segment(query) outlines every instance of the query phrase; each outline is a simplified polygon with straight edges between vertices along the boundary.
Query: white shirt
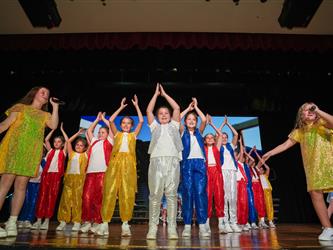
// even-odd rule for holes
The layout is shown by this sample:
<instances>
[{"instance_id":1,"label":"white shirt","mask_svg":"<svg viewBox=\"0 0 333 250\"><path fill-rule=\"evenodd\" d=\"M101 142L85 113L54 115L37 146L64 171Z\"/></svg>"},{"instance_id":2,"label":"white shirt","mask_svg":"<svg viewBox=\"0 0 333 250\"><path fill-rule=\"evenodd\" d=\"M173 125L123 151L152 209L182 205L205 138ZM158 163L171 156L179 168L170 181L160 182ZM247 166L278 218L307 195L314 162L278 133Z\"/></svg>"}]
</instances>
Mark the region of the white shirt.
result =
<instances>
[{"instance_id":1,"label":"white shirt","mask_svg":"<svg viewBox=\"0 0 333 250\"><path fill-rule=\"evenodd\" d=\"M237 170L235 166L234 161L229 151L225 145L223 145L224 149L223 155L224 153L224 158L223 169L226 170L235 170L235 171ZM233 144L230 144L233 150L235 148Z\"/></svg>"},{"instance_id":2,"label":"white shirt","mask_svg":"<svg viewBox=\"0 0 333 250\"><path fill-rule=\"evenodd\" d=\"M245 178L240 170L241 167L242 169L244 165L242 164L244 163L238 162L239 163L238 168L236 173L237 175L237 181L241 181L239 180L244 179L245 181Z\"/></svg>"},{"instance_id":3,"label":"white shirt","mask_svg":"<svg viewBox=\"0 0 333 250\"><path fill-rule=\"evenodd\" d=\"M128 141L128 134L127 132L123 132L122 142L120 147L119 152L129 152ZM117 133L116 136L118 135Z\"/></svg>"},{"instance_id":4,"label":"white shirt","mask_svg":"<svg viewBox=\"0 0 333 250\"><path fill-rule=\"evenodd\" d=\"M188 158L189 159L204 159L204 155L203 157L202 151L196 137L191 130L190 132L189 130L190 134L190 152Z\"/></svg>"},{"instance_id":5,"label":"white shirt","mask_svg":"<svg viewBox=\"0 0 333 250\"><path fill-rule=\"evenodd\" d=\"M261 183L263 189L270 189L269 185L265 176L264 175L260 175L260 179Z\"/></svg>"},{"instance_id":6,"label":"white shirt","mask_svg":"<svg viewBox=\"0 0 333 250\"><path fill-rule=\"evenodd\" d=\"M73 157L71 161L71 163L69 167L68 174L80 174L80 161L79 163L80 154L76 152L75 152ZM86 153L84 153L85 155L85 157L87 157Z\"/></svg>"},{"instance_id":7,"label":"white shirt","mask_svg":"<svg viewBox=\"0 0 333 250\"><path fill-rule=\"evenodd\" d=\"M48 171L48 173L55 173L59 172L58 165L58 161L60 150L61 149L56 149L53 157L50 164ZM52 150L50 150L47 154L46 159L51 151Z\"/></svg>"},{"instance_id":8,"label":"white shirt","mask_svg":"<svg viewBox=\"0 0 333 250\"><path fill-rule=\"evenodd\" d=\"M208 160L207 158L208 162L208 166L216 166L216 162L213 151L213 146L208 146L208 158L207 156Z\"/></svg>"},{"instance_id":9,"label":"white shirt","mask_svg":"<svg viewBox=\"0 0 333 250\"><path fill-rule=\"evenodd\" d=\"M180 124L180 123L173 120L169 121L171 122L167 124L160 124L155 120L149 125L151 132L159 126L161 126L161 134L153 151L150 157L152 158L157 157L161 157L165 156L176 157L181 159L181 152L179 153L176 148L172 139L168 132L168 130L169 126L173 126L177 129L179 130Z\"/></svg>"},{"instance_id":10,"label":"white shirt","mask_svg":"<svg viewBox=\"0 0 333 250\"><path fill-rule=\"evenodd\" d=\"M90 156L89 163L87 170L87 173L92 173L105 172L107 168L107 166L105 160L104 144L104 140L100 140L96 143L94 142L98 140L98 138L94 137L93 137L91 141L91 145L95 143L96 144L92 147ZM113 146L113 139L111 139L108 135L107 139Z\"/></svg>"}]
</instances>

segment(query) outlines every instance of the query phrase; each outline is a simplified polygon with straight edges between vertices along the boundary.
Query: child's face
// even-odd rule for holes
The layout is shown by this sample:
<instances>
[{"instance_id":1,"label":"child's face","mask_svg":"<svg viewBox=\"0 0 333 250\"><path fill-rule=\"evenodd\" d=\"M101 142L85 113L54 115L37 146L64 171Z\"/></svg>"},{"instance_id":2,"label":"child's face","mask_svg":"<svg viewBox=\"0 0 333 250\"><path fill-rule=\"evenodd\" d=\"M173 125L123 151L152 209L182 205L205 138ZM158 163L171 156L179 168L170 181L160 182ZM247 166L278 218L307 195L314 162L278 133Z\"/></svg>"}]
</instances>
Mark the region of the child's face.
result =
<instances>
[{"instance_id":1,"label":"child's face","mask_svg":"<svg viewBox=\"0 0 333 250\"><path fill-rule=\"evenodd\" d=\"M107 139L108 135L108 131L104 128L100 128L98 134L98 138L103 140Z\"/></svg>"},{"instance_id":2,"label":"child's face","mask_svg":"<svg viewBox=\"0 0 333 250\"><path fill-rule=\"evenodd\" d=\"M168 124L170 122L171 118L170 112L169 112L168 108L165 108L163 107L159 109L157 115L158 120L160 123L161 124Z\"/></svg>"},{"instance_id":3,"label":"child's face","mask_svg":"<svg viewBox=\"0 0 333 250\"><path fill-rule=\"evenodd\" d=\"M185 124L189 129L193 129L196 128L197 124L197 118L194 114L190 114L186 117Z\"/></svg>"},{"instance_id":4,"label":"child's face","mask_svg":"<svg viewBox=\"0 0 333 250\"><path fill-rule=\"evenodd\" d=\"M45 88L40 88L37 92L34 98L34 99L43 104L43 105L47 103L49 98L49 90Z\"/></svg>"},{"instance_id":5,"label":"child's face","mask_svg":"<svg viewBox=\"0 0 333 250\"><path fill-rule=\"evenodd\" d=\"M215 137L213 135L209 134L205 137L205 144L208 146L213 146L215 143Z\"/></svg>"},{"instance_id":6,"label":"child's face","mask_svg":"<svg viewBox=\"0 0 333 250\"><path fill-rule=\"evenodd\" d=\"M259 167L258 170L258 171L260 174L264 174L264 170L263 167Z\"/></svg>"},{"instance_id":7,"label":"child's face","mask_svg":"<svg viewBox=\"0 0 333 250\"><path fill-rule=\"evenodd\" d=\"M78 153L82 153L84 152L86 148L85 144L81 141L78 141L75 145L75 151Z\"/></svg>"},{"instance_id":8,"label":"child's face","mask_svg":"<svg viewBox=\"0 0 333 250\"><path fill-rule=\"evenodd\" d=\"M228 136L226 134L222 134L222 145L226 145L228 142Z\"/></svg>"},{"instance_id":9,"label":"child's face","mask_svg":"<svg viewBox=\"0 0 333 250\"><path fill-rule=\"evenodd\" d=\"M129 133L131 131L133 124L131 119L125 117L122 121L120 126L121 126L122 131L125 132Z\"/></svg>"},{"instance_id":10,"label":"child's face","mask_svg":"<svg viewBox=\"0 0 333 250\"><path fill-rule=\"evenodd\" d=\"M302 119L306 122L314 122L317 118L317 117L316 113L309 110L312 105L313 104L310 104L306 105L302 112Z\"/></svg>"},{"instance_id":11,"label":"child's face","mask_svg":"<svg viewBox=\"0 0 333 250\"><path fill-rule=\"evenodd\" d=\"M63 146L63 141L59 138L55 138L53 144L55 149L61 149Z\"/></svg>"}]
</instances>

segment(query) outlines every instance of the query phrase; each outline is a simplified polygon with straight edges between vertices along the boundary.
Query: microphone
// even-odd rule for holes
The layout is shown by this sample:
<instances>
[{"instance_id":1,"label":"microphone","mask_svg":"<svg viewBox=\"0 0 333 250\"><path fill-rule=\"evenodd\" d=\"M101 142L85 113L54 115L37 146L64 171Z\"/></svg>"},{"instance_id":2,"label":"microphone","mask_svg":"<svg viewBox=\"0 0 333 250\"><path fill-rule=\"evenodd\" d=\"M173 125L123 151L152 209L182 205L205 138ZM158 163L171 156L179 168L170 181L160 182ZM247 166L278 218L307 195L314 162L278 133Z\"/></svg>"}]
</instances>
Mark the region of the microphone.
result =
<instances>
[{"instance_id":1,"label":"microphone","mask_svg":"<svg viewBox=\"0 0 333 250\"><path fill-rule=\"evenodd\" d=\"M52 101L60 105L65 105L65 102L58 99L59 98L52 97Z\"/></svg>"},{"instance_id":2,"label":"microphone","mask_svg":"<svg viewBox=\"0 0 333 250\"><path fill-rule=\"evenodd\" d=\"M314 112L316 108L315 104L314 106L313 104L309 109L309 111Z\"/></svg>"}]
</instances>

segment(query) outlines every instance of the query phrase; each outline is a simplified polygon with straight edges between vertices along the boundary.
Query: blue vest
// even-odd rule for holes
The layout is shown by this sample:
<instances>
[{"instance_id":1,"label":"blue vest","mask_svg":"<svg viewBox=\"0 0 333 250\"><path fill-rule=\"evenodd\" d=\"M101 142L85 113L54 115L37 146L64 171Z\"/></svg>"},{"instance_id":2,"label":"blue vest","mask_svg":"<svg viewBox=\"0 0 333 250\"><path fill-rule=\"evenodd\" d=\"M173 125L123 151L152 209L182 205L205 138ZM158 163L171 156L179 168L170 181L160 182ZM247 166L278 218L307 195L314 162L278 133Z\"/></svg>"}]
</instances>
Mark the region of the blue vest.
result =
<instances>
[{"instance_id":1,"label":"blue vest","mask_svg":"<svg viewBox=\"0 0 333 250\"><path fill-rule=\"evenodd\" d=\"M237 161L236 161L233 148L232 147L229 142L228 144L227 142L226 147L230 154L233 160L235 168L238 169ZM220 153L221 165L223 169L224 159L224 148L225 147L221 146Z\"/></svg>"},{"instance_id":2,"label":"blue vest","mask_svg":"<svg viewBox=\"0 0 333 250\"><path fill-rule=\"evenodd\" d=\"M186 160L188 157L190 153L191 147L191 138L190 133L187 127L185 125L184 128L184 132L182 138L183 148L184 148L182 152L183 160ZM205 159L206 159L204 146L204 142L203 138L200 133L198 128L196 128L193 135L195 136L201 149L202 154L204 158Z\"/></svg>"},{"instance_id":3,"label":"blue vest","mask_svg":"<svg viewBox=\"0 0 333 250\"><path fill-rule=\"evenodd\" d=\"M249 167L245 162L244 164L244 169L248 180L248 184L247 185L252 187L252 178L251 174L250 170L251 171Z\"/></svg>"}]
</instances>

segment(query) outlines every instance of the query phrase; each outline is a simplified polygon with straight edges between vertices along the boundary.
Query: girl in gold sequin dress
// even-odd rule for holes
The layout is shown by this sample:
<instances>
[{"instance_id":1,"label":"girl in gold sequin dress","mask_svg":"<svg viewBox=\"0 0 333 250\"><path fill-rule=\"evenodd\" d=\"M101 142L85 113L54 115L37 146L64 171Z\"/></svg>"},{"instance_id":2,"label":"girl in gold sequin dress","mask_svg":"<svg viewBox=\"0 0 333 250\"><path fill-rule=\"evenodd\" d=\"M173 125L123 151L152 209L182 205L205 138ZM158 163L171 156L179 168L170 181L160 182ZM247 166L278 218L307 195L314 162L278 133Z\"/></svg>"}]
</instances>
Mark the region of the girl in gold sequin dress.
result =
<instances>
[{"instance_id":1,"label":"girl in gold sequin dress","mask_svg":"<svg viewBox=\"0 0 333 250\"><path fill-rule=\"evenodd\" d=\"M50 99L53 109L52 115L47 112L47 108L49 97L49 90L44 87L34 87L28 92L26 96L15 105L10 108L6 113L8 117L4 121L0 123L0 133L8 130L0 145L0 172L1 176L0 187L0 210L2 207L6 196L10 188L14 183L14 193L11 208L10 217L6 225L6 230L0 228L0 237L13 236L17 236L17 230L16 221L24 201L27 184L30 178L37 175L42 156L44 133L45 127L56 129L58 122L58 104Z\"/></svg>"},{"instance_id":2,"label":"girl in gold sequin dress","mask_svg":"<svg viewBox=\"0 0 333 250\"><path fill-rule=\"evenodd\" d=\"M324 227L323 231L319 236L319 240L333 240L333 229L329 219L323 193L329 192L333 191L333 122L333 116L321 110L314 103L304 103L299 109L297 116L295 129L289 134L289 138L283 143L265 154L262 159L266 160L272 156L283 152L297 143L300 143L301 150L304 168L306 176L307 185L307 189L311 197L313 205L323 227Z\"/></svg>"}]
</instances>

